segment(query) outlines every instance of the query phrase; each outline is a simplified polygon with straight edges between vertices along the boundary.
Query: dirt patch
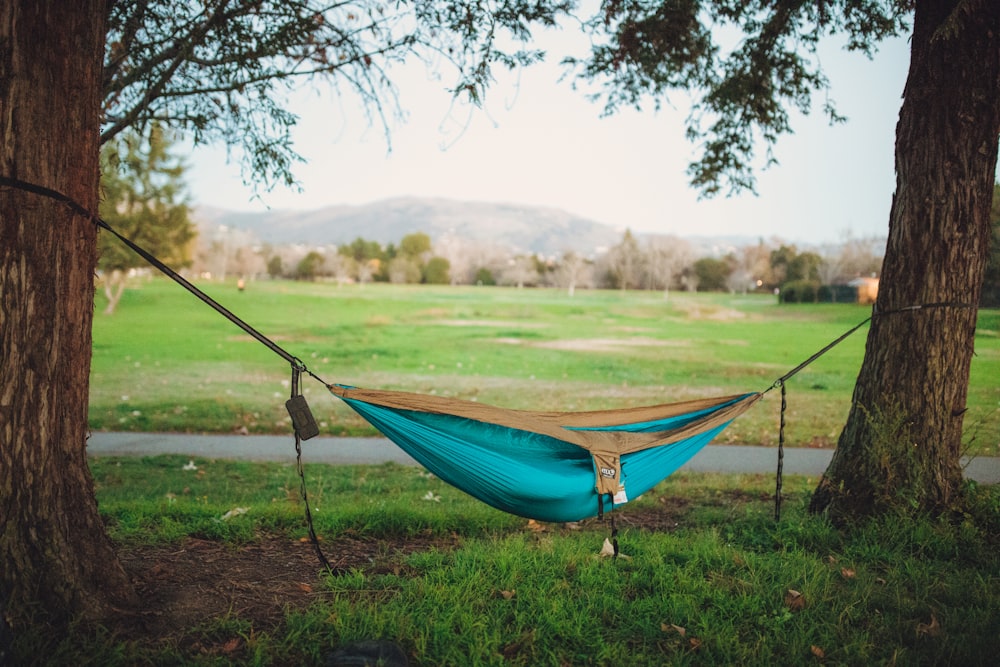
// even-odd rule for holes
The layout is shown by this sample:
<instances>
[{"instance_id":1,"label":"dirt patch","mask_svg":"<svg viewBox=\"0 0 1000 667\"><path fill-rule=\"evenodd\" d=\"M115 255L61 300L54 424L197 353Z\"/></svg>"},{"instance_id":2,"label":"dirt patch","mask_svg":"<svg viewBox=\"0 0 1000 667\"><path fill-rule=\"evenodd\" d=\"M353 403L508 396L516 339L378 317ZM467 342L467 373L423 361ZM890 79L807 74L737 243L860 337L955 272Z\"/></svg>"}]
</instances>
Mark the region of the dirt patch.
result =
<instances>
[{"instance_id":1,"label":"dirt patch","mask_svg":"<svg viewBox=\"0 0 1000 667\"><path fill-rule=\"evenodd\" d=\"M657 506L648 506L636 511L635 507L631 508L627 507L617 515L616 520L619 529L628 528L648 532L670 532L679 527L690 505L688 499L660 496Z\"/></svg>"},{"instance_id":2,"label":"dirt patch","mask_svg":"<svg viewBox=\"0 0 1000 667\"><path fill-rule=\"evenodd\" d=\"M705 306L704 304L690 304L679 308L684 314L687 319L702 320L725 321L744 319L748 317L747 313L734 309L722 307Z\"/></svg>"},{"instance_id":3,"label":"dirt patch","mask_svg":"<svg viewBox=\"0 0 1000 667\"><path fill-rule=\"evenodd\" d=\"M250 621L256 629L272 628L280 622L286 609L306 607L321 593L319 582L324 570L311 543L270 536L248 545L238 546L188 537L180 545L120 548L119 554L125 568L132 578L141 601L136 627L148 636L166 637L187 632L212 619L228 616ZM402 555L435 547L453 548L453 540L401 538L397 540L365 540L342 537L321 545L332 566L345 570L359 569L371 572L391 571Z\"/></svg>"},{"instance_id":4,"label":"dirt patch","mask_svg":"<svg viewBox=\"0 0 1000 667\"><path fill-rule=\"evenodd\" d=\"M644 337L634 337L625 339L605 339L601 338L583 339L574 339L543 342L534 344L535 346L550 349L588 351L613 351L625 348L640 347L681 347L689 345L689 341L681 340L667 340Z\"/></svg>"},{"instance_id":5,"label":"dirt patch","mask_svg":"<svg viewBox=\"0 0 1000 667\"><path fill-rule=\"evenodd\" d=\"M446 326L459 327L484 327L501 328L524 329L537 329L549 327L546 323L517 321L493 320L478 320L450 319L434 322L433 324Z\"/></svg>"},{"instance_id":6,"label":"dirt patch","mask_svg":"<svg viewBox=\"0 0 1000 667\"><path fill-rule=\"evenodd\" d=\"M682 340L667 340L644 337L636 337L624 339L600 338L572 339L537 342L533 341L527 341L517 338L506 337L494 339L497 343L510 344L522 344L527 346L547 349L588 352L615 352L637 347L682 347L690 345L690 341Z\"/></svg>"},{"instance_id":7,"label":"dirt patch","mask_svg":"<svg viewBox=\"0 0 1000 667\"><path fill-rule=\"evenodd\" d=\"M213 655L238 660L247 647L238 632L208 634L203 630L215 620L230 618L250 626L255 632L279 631L287 610L303 609L327 593L321 581L323 571L312 543L266 534L253 543L237 546L191 537L178 544L159 546L120 546L119 555L136 588L141 603L139 610L125 616L116 631L121 640L148 645L171 645L187 655ZM406 573L405 555L432 549L451 550L461 545L459 536L403 536L375 539L346 534L320 543L324 553L334 567L343 570L359 569L369 574ZM619 529L664 532L674 530L681 523L690 503L684 499L661 497L655 506L626 507L614 513ZM525 521L525 531L557 533L579 530L595 531L595 551L599 548L601 532L610 530L610 524L594 518L574 524L540 524Z\"/></svg>"},{"instance_id":8,"label":"dirt patch","mask_svg":"<svg viewBox=\"0 0 1000 667\"><path fill-rule=\"evenodd\" d=\"M124 640L178 646L183 652L237 657L246 646L237 634L213 639L203 635L199 628L221 618L234 618L248 624L256 631L270 631L280 626L287 610L305 608L325 593L320 580L325 572L311 543L275 536L263 536L253 543L239 546L195 538L186 538L180 545L119 547L119 554L123 565L133 581L140 600L139 610L126 616L118 630ZM372 573L400 571L402 558L408 554L433 548L453 549L458 538L411 536L389 539L365 539L344 535L321 544L324 553L334 568L345 571L359 569Z\"/></svg>"}]
</instances>

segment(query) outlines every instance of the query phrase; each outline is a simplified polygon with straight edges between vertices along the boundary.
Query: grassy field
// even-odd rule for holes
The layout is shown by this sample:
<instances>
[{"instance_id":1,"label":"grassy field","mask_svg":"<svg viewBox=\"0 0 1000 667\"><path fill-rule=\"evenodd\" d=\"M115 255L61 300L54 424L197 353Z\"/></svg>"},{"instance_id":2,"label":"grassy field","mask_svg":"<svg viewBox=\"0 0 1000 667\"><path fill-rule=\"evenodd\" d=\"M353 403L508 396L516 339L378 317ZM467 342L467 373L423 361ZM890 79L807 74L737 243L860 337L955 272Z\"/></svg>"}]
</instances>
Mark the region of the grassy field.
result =
<instances>
[{"instance_id":1,"label":"grassy field","mask_svg":"<svg viewBox=\"0 0 1000 667\"><path fill-rule=\"evenodd\" d=\"M658 665L993 665L1000 650L1000 488L966 483L967 503L950 515L918 518L891 516L839 528L805 510L817 479L785 476L782 520L773 518L773 476L676 474L614 512L622 557L601 556L611 526L597 518L572 524L541 524L496 511L414 466L305 466L309 503L322 549L339 572L322 572L307 536L296 465L165 457L90 459L100 510L141 600L138 610L101 626L17 633L14 663L129 665L322 665L335 647L368 639L391 639L413 665L635 666ZM517 408L594 409L767 389L778 377L869 315L867 308L850 305L778 306L772 297L604 292L458 288L352 287L274 282L253 284L242 294L231 285L208 285L213 295L328 381L451 395ZM130 289L116 316L96 315L90 421L94 429L287 433L288 364L191 296L160 279ZM832 444L846 415L865 340L865 327L789 382L791 445ZM967 439L978 453L997 454L1000 398L1000 312L981 312L971 386ZM326 434L375 434L315 381L305 391ZM770 395L728 430L728 441L771 444L777 439L778 397Z\"/></svg>"},{"instance_id":2,"label":"grassy field","mask_svg":"<svg viewBox=\"0 0 1000 667\"><path fill-rule=\"evenodd\" d=\"M167 457L92 460L101 510L124 562L143 596L142 612L116 625L76 628L67 633L18 633L14 664L173 665L321 665L332 648L365 639L391 639L415 666L525 665L531 667L685 665L993 665L1000 643L1000 488L972 488L970 508L964 515L915 520L893 517L841 530L804 511L815 480L789 477L782 521L772 519L771 477L678 474L616 512L622 558L599 556L610 525L594 519L571 525L533 523L495 511L412 466L306 467L313 516L326 555L344 573L326 577L306 542L295 466Z\"/></svg>"},{"instance_id":3,"label":"grassy field","mask_svg":"<svg viewBox=\"0 0 1000 667\"><path fill-rule=\"evenodd\" d=\"M204 290L299 359L326 382L455 396L513 408L583 410L622 407L768 389L774 380L869 315L869 307L848 304L778 305L773 296L671 293L668 300L659 292L580 291L572 298L560 290L385 285L345 286L283 282L254 282L241 294L233 284L204 283ZM175 284L159 278L133 283L113 316L105 316L100 298L95 314L90 426L95 430L287 433L291 427L283 404L289 393L289 367L282 359ZM789 381L788 444L792 446L833 446L845 419L865 344L867 325ZM970 386L966 441L971 453L998 455L1000 445L1000 311L981 312ZM325 435L376 435L375 431L313 380L306 379L305 393ZM773 445L777 440L779 398L773 393L724 432L719 442Z\"/></svg>"}]
</instances>

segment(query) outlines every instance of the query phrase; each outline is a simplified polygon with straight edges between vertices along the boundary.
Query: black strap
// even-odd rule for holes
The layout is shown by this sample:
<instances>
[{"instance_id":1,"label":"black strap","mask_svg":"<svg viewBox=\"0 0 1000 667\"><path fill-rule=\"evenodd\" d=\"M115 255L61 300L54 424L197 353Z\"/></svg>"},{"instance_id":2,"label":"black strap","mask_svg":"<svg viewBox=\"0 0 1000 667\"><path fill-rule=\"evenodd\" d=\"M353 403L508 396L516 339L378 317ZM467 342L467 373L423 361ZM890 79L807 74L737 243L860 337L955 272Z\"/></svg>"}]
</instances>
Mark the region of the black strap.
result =
<instances>
[{"instance_id":1,"label":"black strap","mask_svg":"<svg viewBox=\"0 0 1000 667\"><path fill-rule=\"evenodd\" d=\"M889 309L880 311L874 307L871 315L850 329L775 381L764 393L780 386L783 387L785 382L837 345L856 331L876 317L926 310L946 308L971 309L977 308L976 304L961 302L933 302Z\"/></svg>"},{"instance_id":2,"label":"black strap","mask_svg":"<svg viewBox=\"0 0 1000 667\"><path fill-rule=\"evenodd\" d=\"M766 391L780 386L783 390L785 382L830 350L870 321L874 314L859 323L801 363L775 381L771 387Z\"/></svg>"},{"instance_id":3,"label":"black strap","mask_svg":"<svg viewBox=\"0 0 1000 667\"><path fill-rule=\"evenodd\" d=\"M307 491L302 456L301 436L297 427L294 432L297 471L300 478L300 491L305 509L305 516L309 537L319 560L326 569L332 573L340 572L333 568L324 554L319 543L319 540L314 528ZM293 364L291 380L291 398L295 398L300 395L299 390L299 383L301 370Z\"/></svg>"},{"instance_id":4,"label":"black strap","mask_svg":"<svg viewBox=\"0 0 1000 667\"><path fill-rule=\"evenodd\" d=\"M779 426L778 454L776 478L775 505L775 521L779 521L781 508L782 494L783 452L785 436L785 417L787 405L786 398L786 388L783 380L780 384L781 392L781 404Z\"/></svg>"},{"instance_id":5,"label":"black strap","mask_svg":"<svg viewBox=\"0 0 1000 667\"><path fill-rule=\"evenodd\" d=\"M781 394L781 406L779 428L778 457L776 476L775 507L775 521L780 520L780 516L784 442L786 421L785 417L787 405L786 396L786 381L837 345L875 317L933 309L948 308L958 308L963 309L976 308L975 304L960 302L933 302L879 311L874 308L871 315L850 329L775 381L764 393L780 386Z\"/></svg>"},{"instance_id":6,"label":"black strap","mask_svg":"<svg viewBox=\"0 0 1000 667\"><path fill-rule=\"evenodd\" d=\"M245 321L220 304L156 257L121 234L101 219L96 217L95 222L102 228L115 236L144 259L228 319L293 366L303 372L309 372L302 361L289 353Z\"/></svg>"},{"instance_id":7,"label":"black strap","mask_svg":"<svg viewBox=\"0 0 1000 667\"><path fill-rule=\"evenodd\" d=\"M0 175L0 184L19 189L52 199L68 206L73 212L85 217L98 227L110 233L152 265L218 312L300 371L305 372L326 384L308 369L302 361L285 350L269 338L216 301L149 252L121 234L108 223L63 193L43 186Z\"/></svg>"},{"instance_id":8,"label":"black strap","mask_svg":"<svg viewBox=\"0 0 1000 667\"><path fill-rule=\"evenodd\" d=\"M615 514L612 512L610 516L611 536L611 540L613 548L613 558L617 559L619 552L619 544L617 538L618 532ZM614 506L614 497L612 493L603 494L598 492L598 519L603 521L604 516L605 495L610 500L612 511Z\"/></svg>"}]
</instances>

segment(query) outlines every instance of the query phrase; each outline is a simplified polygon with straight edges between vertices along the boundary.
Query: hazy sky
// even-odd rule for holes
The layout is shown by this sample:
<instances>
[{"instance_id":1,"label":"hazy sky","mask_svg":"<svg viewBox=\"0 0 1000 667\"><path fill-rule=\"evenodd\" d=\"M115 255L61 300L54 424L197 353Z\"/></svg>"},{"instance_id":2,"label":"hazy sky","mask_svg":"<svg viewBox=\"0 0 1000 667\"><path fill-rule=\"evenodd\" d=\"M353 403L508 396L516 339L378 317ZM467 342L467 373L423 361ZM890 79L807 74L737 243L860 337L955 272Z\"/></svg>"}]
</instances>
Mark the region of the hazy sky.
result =
<instances>
[{"instance_id":1,"label":"hazy sky","mask_svg":"<svg viewBox=\"0 0 1000 667\"><path fill-rule=\"evenodd\" d=\"M242 181L238 164L227 164L225 150L201 146L191 154L188 178L194 204L237 210L310 209L343 204L361 204L398 196L440 197L467 201L508 202L558 208L620 228L680 235L742 234L798 242L839 241L849 234L854 237L885 236L894 181L893 153L895 129L909 57L906 39L884 43L874 60L841 50L839 41L826 43L819 56L832 84L831 98L848 121L830 127L816 99L810 116L793 115L793 134L782 138L773 151L780 164L758 174L758 194L701 200L689 186L685 170L696 149L683 137L686 97L677 94L660 112L625 110L601 119L601 107L559 80L560 68L554 64L533 67L497 82L480 111L452 103L441 81L431 80L421 66L397 74L407 121L393 125L388 147L381 127L370 127L351 97L335 98L312 91L299 95L292 110L301 116L295 144L308 162L295 168L303 192L278 188L256 201Z\"/></svg>"}]
</instances>

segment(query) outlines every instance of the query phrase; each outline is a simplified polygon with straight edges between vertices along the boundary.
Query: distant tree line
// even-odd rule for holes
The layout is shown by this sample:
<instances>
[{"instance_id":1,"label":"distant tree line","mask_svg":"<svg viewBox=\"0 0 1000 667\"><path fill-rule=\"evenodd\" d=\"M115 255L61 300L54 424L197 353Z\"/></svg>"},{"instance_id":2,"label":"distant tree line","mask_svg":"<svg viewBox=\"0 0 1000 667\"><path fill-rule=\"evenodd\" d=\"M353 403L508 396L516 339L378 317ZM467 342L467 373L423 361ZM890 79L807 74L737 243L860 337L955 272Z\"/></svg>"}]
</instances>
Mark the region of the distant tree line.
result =
<instances>
[{"instance_id":1,"label":"distant tree line","mask_svg":"<svg viewBox=\"0 0 1000 667\"><path fill-rule=\"evenodd\" d=\"M235 273L250 279L266 278L362 284L366 283L498 285L521 287L560 287L572 294L579 288L661 290L667 298L672 290L746 292L754 291L789 292L793 300L818 300L824 298L823 289L831 285L842 285L856 277L877 275L882 257L880 239L853 239L801 252L795 245L761 240L752 245L699 251L688 241L674 236L656 235L638 236L627 230L615 246L588 256L570 251L554 256L517 252L500 246L448 236L435 242L427 234L419 232L406 235L397 243L383 244L360 237L347 244L318 246L261 244L241 231L221 228L199 240L192 269L205 277L222 278Z\"/></svg>"},{"instance_id":2,"label":"distant tree line","mask_svg":"<svg viewBox=\"0 0 1000 667\"><path fill-rule=\"evenodd\" d=\"M335 282L339 284L378 282L418 284L485 285L565 288L571 296L577 289L632 289L661 290L666 298L672 290L743 293L755 291L776 292L787 302L839 301L851 292L838 288L857 278L879 276L885 239L847 237L843 241L806 249L777 240L759 239L756 244L698 251L690 241L671 235L637 236L627 229L618 243L605 251L585 256L571 250L555 257L519 252L498 245L449 236L435 241L423 232L409 234L396 243L383 244L358 236L350 244L313 246L262 244L248 232L222 227L200 234L191 244L196 248L190 266L197 275L222 279L236 274L251 280L261 278ZM991 259L984 277L982 306L1000 308L1000 183L997 187L992 210L993 232Z\"/></svg>"}]
</instances>

